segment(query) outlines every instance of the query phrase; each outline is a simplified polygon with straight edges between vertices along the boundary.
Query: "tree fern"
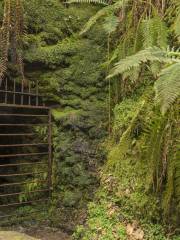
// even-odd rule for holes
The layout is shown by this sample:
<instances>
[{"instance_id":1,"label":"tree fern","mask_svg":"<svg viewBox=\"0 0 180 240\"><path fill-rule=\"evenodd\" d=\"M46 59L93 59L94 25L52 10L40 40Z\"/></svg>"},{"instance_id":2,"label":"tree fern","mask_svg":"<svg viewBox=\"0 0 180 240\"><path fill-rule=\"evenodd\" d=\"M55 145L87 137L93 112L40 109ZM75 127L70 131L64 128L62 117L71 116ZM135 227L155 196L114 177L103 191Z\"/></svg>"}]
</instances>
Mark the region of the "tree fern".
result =
<instances>
[{"instance_id":1,"label":"tree fern","mask_svg":"<svg viewBox=\"0 0 180 240\"><path fill-rule=\"evenodd\" d=\"M146 48L154 46L157 46L162 48L166 48L167 46L168 38L167 40L168 34L168 30L164 22L159 16L160 15L156 15L152 18L146 19L142 21L141 28L142 33L143 37L143 47Z\"/></svg>"},{"instance_id":2,"label":"tree fern","mask_svg":"<svg viewBox=\"0 0 180 240\"><path fill-rule=\"evenodd\" d=\"M111 16L107 16L105 19L105 23L104 21L103 27L106 33L110 34L111 33L115 31L119 23L118 17L117 17L113 15L109 15Z\"/></svg>"},{"instance_id":3,"label":"tree fern","mask_svg":"<svg viewBox=\"0 0 180 240\"><path fill-rule=\"evenodd\" d=\"M179 52L174 52L171 50L162 50L157 47L152 47L138 52L138 53L131 56L126 57L126 58L119 61L111 71L108 78L114 77L120 74L125 78L133 76L133 68L136 73L136 79L133 80L139 79L137 74L140 70L139 69L141 65L149 63L150 69L152 73L157 75L158 69L154 69L152 63L161 63L170 64L175 63L169 66L162 70L160 74L158 79L155 84L156 96L156 100L161 106L162 113L164 114L170 106L177 98L180 94L180 60L179 60L173 56L179 56Z\"/></svg>"},{"instance_id":4,"label":"tree fern","mask_svg":"<svg viewBox=\"0 0 180 240\"><path fill-rule=\"evenodd\" d=\"M165 113L171 105L173 103L174 103L178 96L179 98L180 94L180 63L176 63L162 70L158 79L155 84L156 96L156 100L161 106L162 112Z\"/></svg>"},{"instance_id":5,"label":"tree fern","mask_svg":"<svg viewBox=\"0 0 180 240\"><path fill-rule=\"evenodd\" d=\"M130 69L139 67L140 66L143 64L150 62L155 62L170 63L178 61L177 59L171 58L167 56L167 51L165 50L163 50L157 47L151 47L144 50L142 50L135 54L131 56L126 57L126 58L121 60L117 63L116 63L114 68L111 71L108 77L109 78L111 78L130 70Z\"/></svg>"},{"instance_id":6,"label":"tree fern","mask_svg":"<svg viewBox=\"0 0 180 240\"><path fill-rule=\"evenodd\" d=\"M176 16L173 26L174 32L175 30L176 36L178 36L179 37L179 41L180 41L180 1L178 0L174 0L174 4L176 8Z\"/></svg>"},{"instance_id":7,"label":"tree fern","mask_svg":"<svg viewBox=\"0 0 180 240\"><path fill-rule=\"evenodd\" d=\"M120 9L126 5L127 5L128 2L130 2L130 0L118 0L118 1L111 5L105 7L100 10L92 17L91 17L82 30L80 34L84 34L85 33L89 30L90 30L91 27L101 18L105 16L108 16L113 14L116 10Z\"/></svg>"},{"instance_id":8,"label":"tree fern","mask_svg":"<svg viewBox=\"0 0 180 240\"><path fill-rule=\"evenodd\" d=\"M170 118L169 118L171 130L171 134L169 144L169 153L167 157L167 178L166 182L165 191L163 195L163 199L162 204L164 215L167 218L171 214L173 214L173 219L175 215L176 216L179 217L180 211L180 160L179 162L180 156L180 143L179 138L180 134L179 123L179 106L177 103L169 114ZM172 207L173 203L176 207L176 215L173 211Z\"/></svg>"},{"instance_id":9,"label":"tree fern","mask_svg":"<svg viewBox=\"0 0 180 240\"><path fill-rule=\"evenodd\" d=\"M65 3L70 3L68 4L75 3L89 3L87 4L91 3L98 4L105 6L109 5L108 4L108 2L103 0L69 0Z\"/></svg>"},{"instance_id":10,"label":"tree fern","mask_svg":"<svg viewBox=\"0 0 180 240\"><path fill-rule=\"evenodd\" d=\"M21 46L20 41L21 43L21 37L23 33L23 24L24 26L23 17L23 8L21 0L5 0L4 11L4 16L3 20L2 27L0 30L0 85L7 70L8 56L9 49L11 49L11 59L15 65L16 63L19 69L19 72L22 78L22 81L25 82L23 60L22 56L19 50L20 50Z\"/></svg>"},{"instance_id":11,"label":"tree fern","mask_svg":"<svg viewBox=\"0 0 180 240\"><path fill-rule=\"evenodd\" d=\"M149 168L149 172L147 176L147 190L153 186L153 190L157 192L160 190L160 182L162 182L160 175L161 174L163 169L162 168L163 165L161 161L162 159L162 150L166 133L167 119L162 117L160 114L156 116L148 123L148 126L146 130L146 138L145 149L146 157L144 158L148 159Z\"/></svg>"},{"instance_id":12,"label":"tree fern","mask_svg":"<svg viewBox=\"0 0 180 240\"><path fill-rule=\"evenodd\" d=\"M0 30L0 87L5 73L7 69L7 65L8 53L10 37L10 26L11 20L10 16L11 10L11 4L10 0L6 0L4 6L4 16L3 20L2 27Z\"/></svg>"}]
</instances>

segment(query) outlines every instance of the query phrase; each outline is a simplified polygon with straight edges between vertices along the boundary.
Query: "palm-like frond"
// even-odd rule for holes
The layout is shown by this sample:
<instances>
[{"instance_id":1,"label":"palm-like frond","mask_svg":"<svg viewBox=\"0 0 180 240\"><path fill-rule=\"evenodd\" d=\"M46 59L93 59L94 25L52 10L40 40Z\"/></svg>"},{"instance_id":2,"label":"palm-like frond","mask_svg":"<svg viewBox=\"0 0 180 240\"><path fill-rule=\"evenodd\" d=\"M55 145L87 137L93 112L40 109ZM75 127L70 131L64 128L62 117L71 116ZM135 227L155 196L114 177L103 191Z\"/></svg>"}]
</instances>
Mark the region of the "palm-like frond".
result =
<instances>
[{"instance_id":1,"label":"palm-like frond","mask_svg":"<svg viewBox=\"0 0 180 240\"><path fill-rule=\"evenodd\" d=\"M0 87L2 82L5 73L7 69L8 53L10 37L10 20L11 4L10 0L6 0L5 2L4 9L4 16L1 30L0 35Z\"/></svg>"},{"instance_id":2,"label":"palm-like frond","mask_svg":"<svg viewBox=\"0 0 180 240\"><path fill-rule=\"evenodd\" d=\"M135 54L131 56L126 57L126 58L121 60L117 63L116 63L114 68L111 71L108 77L109 78L111 78L120 74L122 74L130 70L130 69L139 67L140 65L144 63L153 62L170 63L178 61L177 59L171 58L168 55L168 54L166 50L163 50L157 47L151 47L144 50L142 50Z\"/></svg>"},{"instance_id":3,"label":"palm-like frond","mask_svg":"<svg viewBox=\"0 0 180 240\"><path fill-rule=\"evenodd\" d=\"M23 18L23 10L22 1L20 0L5 0L4 11L4 16L3 20L2 27L0 30L0 85L7 70L8 56L9 49L11 48L13 57L13 63L17 64L19 68L19 73L20 73L22 77L22 81L25 82L24 71L23 63L23 59L19 50L21 47L21 37L23 33L23 27L24 23Z\"/></svg>"},{"instance_id":4,"label":"palm-like frond","mask_svg":"<svg viewBox=\"0 0 180 240\"><path fill-rule=\"evenodd\" d=\"M153 63L165 63L170 65L161 71L158 79L155 84L156 96L156 100L161 106L162 113L166 112L170 106L177 98L180 94L180 60L175 57L179 57L180 52L171 50L172 49L163 50L157 47L152 47L144 50L140 51L136 54L129 56L124 59L120 60L111 71L108 77L109 78L122 74L123 77L127 78L133 75L132 70L134 69L138 69L144 64L148 64L151 71L155 76L158 74L158 68L160 72L160 65L154 72Z\"/></svg>"},{"instance_id":5,"label":"palm-like frond","mask_svg":"<svg viewBox=\"0 0 180 240\"><path fill-rule=\"evenodd\" d=\"M142 21L141 25L141 29L143 38L143 47L146 48L154 46L158 46L162 48L166 48L168 40L167 41L168 33L168 29L165 24L159 16L160 15L156 15L152 18L146 19Z\"/></svg>"},{"instance_id":6,"label":"palm-like frond","mask_svg":"<svg viewBox=\"0 0 180 240\"><path fill-rule=\"evenodd\" d=\"M156 100L159 104L160 102L162 112L165 113L168 109L172 103L174 103L176 99L180 96L180 63L176 63L162 70L158 79L155 84L156 96Z\"/></svg>"},{"instance_id":7,"label":"palm-like frond","mask_svg":"<svg viewBox=\"0 0 180 240\"><path fill-rule=\"evenodd\" d=\"M91 3L98 4L105 6L109 5L107 4L109 3L105 0L69 0L65 3L70 3L68 4L75 3L89 3L87 4Z\"/></svg>"},{"instance_id":8,"label":"palm-like frond","mask_svg":"<svg viewBox=\"0 0 180 240\"><path fill-rule=\"evenodd\" d=\"M82 30L80 34L82 35L83 34L87 32L100 18L105 16L112 15L116 10L120 9L126 5L127 5L129 1L130 3L130 0L118 0L117 2L111 5L105 7L100 10L92 17L91 17Z\"/></svg>"},{"instance_id":9,"label":"palm-like frond","mask_svg":"<svg viewBox=\"0 0 180 240\"><path fill-rule=\"evenodd\" d=\"M175 22L174 23L173 28L177 36L180 37L180 1L179 0L175 0L174 3L174 4L176 8L176 15Z\"/></svg>"}]
</instances>

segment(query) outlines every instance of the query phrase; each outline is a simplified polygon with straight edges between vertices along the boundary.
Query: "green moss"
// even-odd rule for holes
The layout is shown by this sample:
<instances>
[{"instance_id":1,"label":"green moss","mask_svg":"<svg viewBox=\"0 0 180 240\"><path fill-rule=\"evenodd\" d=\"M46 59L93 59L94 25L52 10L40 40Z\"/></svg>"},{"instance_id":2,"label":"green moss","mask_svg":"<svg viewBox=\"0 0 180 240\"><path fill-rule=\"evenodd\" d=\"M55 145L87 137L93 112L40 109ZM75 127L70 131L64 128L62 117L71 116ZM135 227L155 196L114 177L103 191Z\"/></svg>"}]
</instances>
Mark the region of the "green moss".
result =
<instances>
[{"instance_id":1,"label":"green moss","mask_svg":"<svg viewBox=\"0 0 180 240\"><path fill-rule=\"evenodd\" d=\"M59 109L54 109L52 110L52 114L55 120L57 121L65 118L66 119L72 117L72 118L74 117L78 117L79 113L80 115L80 110L70 109L72 108L67 108L63 110Z\"/></svg>"},{"instance_id":2,"label":"green moss","mask_svg":"<svg viewBox=\"0 0 180 240\"><path fill-rule=\"evenodd\" d=\"M127 239L126 230L124 225L120 223L119 224L118 215L114 208L106 201L96 204L93 203L89 204L89 220L88 220L86 229L85 229L81 226L78 227L76 232L73 236L73 239L79 240L77 239L87 240L91 239L108 240L120 239L124 240Z\"/></svg>"},{"instance_id":3,"label":"green moss","mask_svg":"<svg viewBox=\"0 0 180 240\"><path fill-rule=\"evenodd\" d=\"M75 239L87 239L92 237L100 239L111 239L107 232L110 227L111 234L114 230L114 220L109 216L107 221L107 216L109 211L106 207L107 202L115 211L118 217L118 222L123 223L131 223L137 220L138 226L145 234L144 239L151 240L164 240L169 239L166 235L166 214L163 219L162 213L168 209L168 217L171 219L169 224L178 224L177 216L178 212L178 205L173 205L179 201L176 194L173 189L178 189L178 185L173 185L176 180L174 173L178 170L177 158L178 152L176 122L178 116L175 109L170 115L162 116L157 108L152 104L153 94L153 89L148 87L144 93L128 99L126 99L117 105L114 112L115 115L112 135L105 144L109 151L106 162L101 174L101 183L93 203L89 207L89 214L87 224L84 228L77 229L77 235L75 234ZM163 158L164 150L168 157L169 165L162 181ZM169 151L167 151L167 143L171 137L172 145L168 145ZM162 204L163 200L167 205L165 209ZM177 214L172 211L176 208ZM103 223L108 222L108 227ZM112 239L118 239L117 235ZM172 125L169 130L170 121ZM126 235L124 239L129 239Z\"/></svg>"}]
</instances>

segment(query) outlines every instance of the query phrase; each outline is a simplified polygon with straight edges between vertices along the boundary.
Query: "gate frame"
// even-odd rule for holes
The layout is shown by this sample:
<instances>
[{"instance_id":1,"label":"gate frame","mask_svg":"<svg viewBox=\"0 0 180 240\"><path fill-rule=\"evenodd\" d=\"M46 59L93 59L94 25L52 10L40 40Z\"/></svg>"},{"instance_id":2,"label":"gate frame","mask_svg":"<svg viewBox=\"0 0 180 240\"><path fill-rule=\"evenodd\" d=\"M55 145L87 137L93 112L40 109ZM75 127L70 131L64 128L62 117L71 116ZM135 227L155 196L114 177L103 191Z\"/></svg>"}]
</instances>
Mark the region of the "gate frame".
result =
<instances>
[{"instance_id":1,"label":"gate frame","mask_svg":"<svg viewBox=\"0 0 180 240\"><path fill-rule=\"evenodd\" d=\"M0 205L0 208L12 206L21 206L37 202L47 201L50 197L53 189L52 182L52 167L53 163L52 154L52 119L51 108L44 105L44 103L40 104L40 100L41 100L43 96L39 94L39 90L38 81L35 82L35 87L33 90L29 81L27 85L29 86L25 87L23 82L17 85L16 80L10 81L11 89L13 84L13 89L12 91L8 85L9 81L6 77L4 83L0 87L0 94L4 94L3 101L0 105L0 109L5 107L6 108L13 109L17 108L18 109L32 109L47 110L46 118L48 117L46 125L48 129L48 136L46 145L48 145L48 153L47 151L48 158L48 162L47 179L43 182L47 182L48 188L44 190L42 189L30 192L30 193L37 192L48 192L49 197L45 199L40 199L36 200L19 202L10 204L6 204ZM5 184L4 183L4 187L8 186L19 185L25 185L25 182L15 183L9 184ZM34 117L36 115L30 114L19 114L21 115L30 117ZM18 114L10 114L4 114L2 116L17 116ZM17 146L16 144L9 144L4 147L10 147ZM20 193L10 193L10 196L20 195L22 192ZM21 144L22 147L27 146L33 145L35 144ZM19 98L21 104L16 104L16 99ZM18 124L6 124L6 126L13 125L18 127ZM10 217L10 215L0 216L0 218ZM9 104L8 97L11 96L11 101ZM8 196L8 194L0 194L0 196ZM21 90L17 92L17 86ZM30 153L25 156L30 156ZM36 117L41 116L37 114ZM19 166L24 164L22 162ZM0 188L3 187L1 183ZM26 97L26 103L24 97ZM35 99L34 103L32 99ZM40 144L42 143L37 143L36 145ZM3 147L2 143L0 147ZM7 154L5 157L9 157ZM27 123L23 125L28 125ZM18 155L14 154L13 156ZM0 116L2 115L0 112ZM33 164L34 163L28 163Z\"/></svg>"}]
</instances>

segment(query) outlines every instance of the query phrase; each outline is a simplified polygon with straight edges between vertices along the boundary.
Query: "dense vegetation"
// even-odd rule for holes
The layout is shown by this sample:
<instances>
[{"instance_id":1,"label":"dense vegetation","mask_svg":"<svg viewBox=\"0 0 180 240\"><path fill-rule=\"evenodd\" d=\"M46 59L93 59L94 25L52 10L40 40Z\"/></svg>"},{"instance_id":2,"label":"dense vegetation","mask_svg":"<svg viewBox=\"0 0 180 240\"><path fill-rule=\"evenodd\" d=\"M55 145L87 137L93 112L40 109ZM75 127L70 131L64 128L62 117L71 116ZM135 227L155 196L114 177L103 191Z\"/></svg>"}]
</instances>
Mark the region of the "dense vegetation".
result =
<instances>
[{"instance_id":1,"label":"dense vegetation","mask_svg":"<svg viewBox=\"0 0 180 240\"><path fill-rule=\"evenodd\" d=\"M53 109L52 113L54 118L53 134L54 152L54 191L52 205L47 217L53 225L75 230L73 237L77 240L147 239L152 240L179 239L180 213L180 182L179 109L180 81L180 4L178 0L148 0L144 1L120 0L107 2L99 0L70 0L65 3L55 0L25 0L24 5L26 34L24 35L21 48L25 63L25 77L29 80L39 79L42 93L46 95L45 100ZM10 74L14 74L13 66L8 66ZM1 0L1 19L3 9ZM87 201L88 205L88 216L86 213Z\"/></svg>"}]
</instances>

